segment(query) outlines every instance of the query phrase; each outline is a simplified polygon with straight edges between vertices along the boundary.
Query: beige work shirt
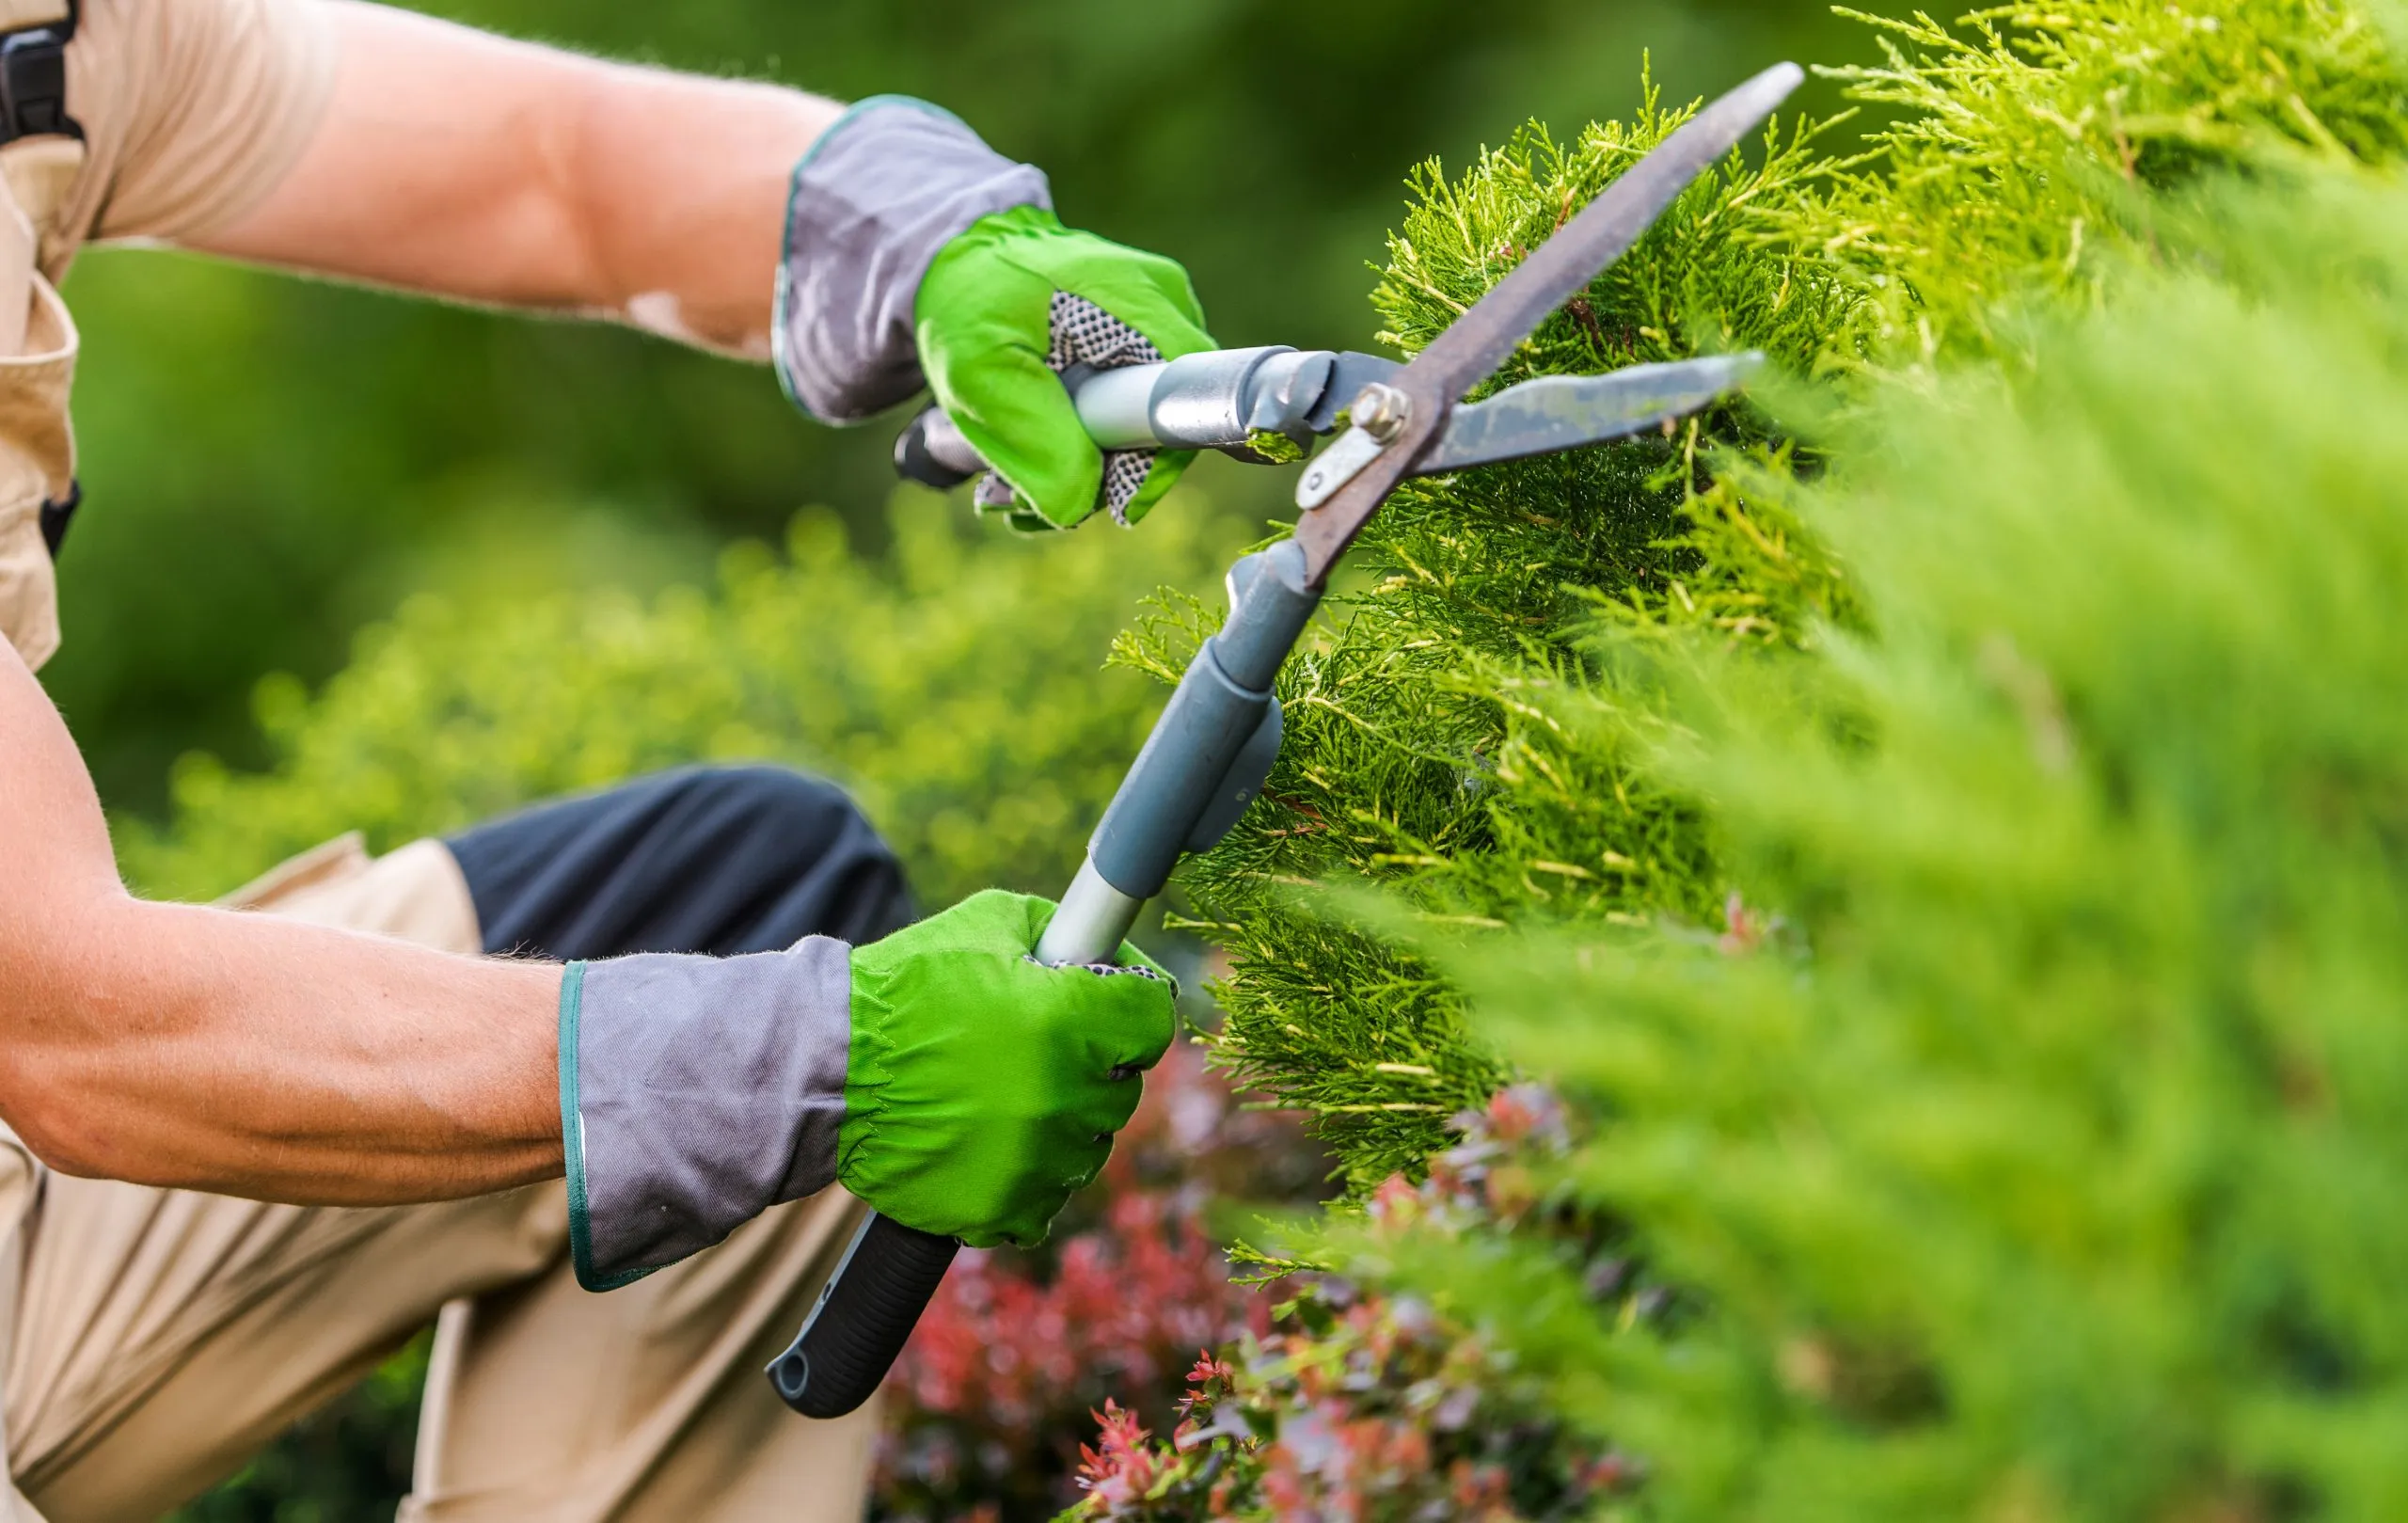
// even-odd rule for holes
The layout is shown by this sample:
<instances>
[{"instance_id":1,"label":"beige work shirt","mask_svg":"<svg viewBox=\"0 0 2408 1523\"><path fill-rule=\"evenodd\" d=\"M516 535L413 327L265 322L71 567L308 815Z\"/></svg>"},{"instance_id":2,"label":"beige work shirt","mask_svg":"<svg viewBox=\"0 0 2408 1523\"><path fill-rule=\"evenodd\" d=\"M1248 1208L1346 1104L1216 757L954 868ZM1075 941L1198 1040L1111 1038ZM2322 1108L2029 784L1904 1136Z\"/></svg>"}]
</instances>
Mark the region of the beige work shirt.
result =
<instances>
[{"instance_id":1,"label":"beige work shirt","mask_svg":"<svg viewBox=\"0 0 2408 1523\"><path fill-rule=\"evenodd\" d=\"M232 222L258 204L300 158L321 119L332 88L337 46L330 18L317 0L85 0L75 36L68 47L68 112L86 131L82 144L64 136L27 137L0 147L0 631L30 667L39 667L58 648L61 633L52 560L40 530L42 503L66 500L75 474L69 403L78 335L56 286L80 246L90 240L189 240ZM0 0L0 29L53 23L65 15L65 0Z\"/></svg>"}]
</instances>

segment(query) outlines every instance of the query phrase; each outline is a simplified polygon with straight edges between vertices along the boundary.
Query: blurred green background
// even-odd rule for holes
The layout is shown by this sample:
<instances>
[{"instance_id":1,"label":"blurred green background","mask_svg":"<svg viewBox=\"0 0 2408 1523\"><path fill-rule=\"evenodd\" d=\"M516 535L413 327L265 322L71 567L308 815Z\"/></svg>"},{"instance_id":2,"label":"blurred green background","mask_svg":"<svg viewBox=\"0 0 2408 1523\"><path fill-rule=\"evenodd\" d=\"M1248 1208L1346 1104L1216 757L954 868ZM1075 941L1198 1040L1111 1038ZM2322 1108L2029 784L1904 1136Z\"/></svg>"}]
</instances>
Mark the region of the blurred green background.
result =
<instances>
[{"instance_id":1,"label":"blurred green background","mask_svg":"<svg viewBox=\"0 0 2408 1523\"><path fill-rule=\"evenodd\" d=\"M804 504L832 507L860 553L883 553L892 423L834 433L795 417L767 373L612 329L458 310L141 250L92 250L67 283L86 337L77 403L87 506L61 562L67 644L45 674L114 810L155 816L178 754L207 749L239 767L264 758L248 697L263 674L288 672L313 685L344 664L352 632L420 587L540 590L595 580L643 590L705 577L716 548L734 536L775 537ZM1186 262L1224 342L1369 346L1368 273L1411 164L1433 153L1456 164L1531 116L1567 127L1635 103L1643 53L1671 96L1708 93L1782 56L1825 62L1865 56L1865 29L1815 8L1770 0L1532 0L1473 8L1434 0L1342 0L1306 8L1269 0L1058 0L1018 8L946 0L688 0L674 7L579 0L487 0L432 8L478 25L679 67L770 78L844 96L902 90L947 103L1006 151L1046 167L1067 219ZM1285 477L1207 460L1207 495L1226 512L1276 512ZM1837 92L1818 80L1805 104L1833 109Z\"/></svg>"}]
</instances>

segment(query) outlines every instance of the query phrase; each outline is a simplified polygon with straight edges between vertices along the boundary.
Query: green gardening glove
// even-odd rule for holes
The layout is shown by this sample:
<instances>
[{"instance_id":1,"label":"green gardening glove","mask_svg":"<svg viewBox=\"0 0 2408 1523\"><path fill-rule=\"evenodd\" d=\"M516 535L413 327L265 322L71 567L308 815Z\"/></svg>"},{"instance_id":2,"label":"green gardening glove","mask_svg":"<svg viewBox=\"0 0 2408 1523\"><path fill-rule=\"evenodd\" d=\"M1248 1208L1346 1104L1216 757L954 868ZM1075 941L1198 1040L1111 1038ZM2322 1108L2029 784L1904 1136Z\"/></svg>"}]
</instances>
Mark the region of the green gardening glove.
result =
<instances>
[{"instance_id":1,"label":"green gardening glove","mask_svg":"<svg viewBox=\"0 0 2408 1523\"><path fill-rule=\"evenodd\" d=\"M609 1290L713 1245L768 1207L841 1183L903 1225L984 1245L1038 1243L1069 1195L1094 1178L1140 1098L1140 1072L1161 1058L1175 1032L1172 980L1126 944L1117 965L1043 967L1031 955L1055 907L1044 900L990 890L868 946L811 936L782 951L726 958L649 953L565 967L560 998L560 1082L572 1261L581 1285Z\"/></svg>"},{"instance_id":2,"label":"green gardening glove","mask_svg":"<svg viewBox=\"0 0 2408 1523\"><path fill-rule=\"evenodd\" d=\"M810 416L837 425L864 421L927 387L992 468L976 494L982 511L1005 510L1021 528L1069 528L1101 508L1125 524L1140 519L1193 458L1193 452L1101 452L1081 428L1057 373L1073 364L1105 368L1172 358L1213 347L1186 273L1172 262L1064 228L1054 214L1044 175L999 154L954 115L923 101L886 95L859 103L810 147L793 174L771 334L771 358L784 389Z\"/></svg>"},{"instance_id":3,"label":"green gardening glove","mask_svg":"<svg viewBox=\"0 0 2408 1523\"><path fill-rule=\"evenodd\" d=\"M1124 525L1139 521L1194 459L1195 451L1100 451L1084 431L1058 373L1075 362L1101 369L1173 358L1214 347L1186 272L1174 262L1064 227L1048 209L1026 205L985 216L942 247L921 283L915 307L918 357L938 402L1009 490L981 494L982 506L1007 508L1015 527L1070 528L1101 507Z\"/></svg>"},{"instance_id":4,"label":"green gardening glove","mask_svg":"<svg viewBox=\"0 0 2408 1523\"><path fill-rule=\"evenodd\" d=\"M852 1028L836 1174L849 1191L899 1223L979 1246L1037 1244L1070 1195L1096 1178L1141 1097L1138 1074L1160 1060L1174 1036L1174 983L1135 947L1124 944L1117 965L1046 967L1030 955L1055 907L1043 899L990 890L852 954Z\"/></svg>"}]
</instances>

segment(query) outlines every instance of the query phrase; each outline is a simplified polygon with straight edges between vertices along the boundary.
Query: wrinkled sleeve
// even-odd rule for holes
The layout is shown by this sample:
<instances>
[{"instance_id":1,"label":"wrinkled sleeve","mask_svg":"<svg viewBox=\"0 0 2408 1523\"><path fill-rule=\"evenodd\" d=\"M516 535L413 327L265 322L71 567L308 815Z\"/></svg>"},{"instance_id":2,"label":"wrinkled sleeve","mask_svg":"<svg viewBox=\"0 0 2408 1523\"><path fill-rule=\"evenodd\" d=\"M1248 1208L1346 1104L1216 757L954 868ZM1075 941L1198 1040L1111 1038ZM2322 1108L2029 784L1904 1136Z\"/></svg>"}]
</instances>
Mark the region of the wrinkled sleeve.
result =
<instances>
[{"instance_id":1,"label":"wrinkled sleeve","mask_svg":"<svg viewBox=\"0 0 2408 1523\"><path fill-rule=\"evenodd\" d=\"M85 0L78 35L69 49L69 108L86 130L88 155L66 222L74 238L192 239L231 222L258 204L293 167L315 134L333 90L338 47L331 10L319 0Z\"/></svg>"}]
</instances>

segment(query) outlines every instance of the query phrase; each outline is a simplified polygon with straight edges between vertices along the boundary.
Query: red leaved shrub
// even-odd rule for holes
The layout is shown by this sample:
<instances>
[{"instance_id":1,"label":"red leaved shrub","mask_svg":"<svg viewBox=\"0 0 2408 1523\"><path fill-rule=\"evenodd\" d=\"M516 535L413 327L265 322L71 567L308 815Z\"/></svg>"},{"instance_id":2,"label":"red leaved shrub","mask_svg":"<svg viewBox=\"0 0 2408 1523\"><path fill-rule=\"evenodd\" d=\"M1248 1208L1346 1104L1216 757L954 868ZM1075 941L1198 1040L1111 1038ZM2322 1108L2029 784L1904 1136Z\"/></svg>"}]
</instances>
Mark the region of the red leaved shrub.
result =
<instances>
[{"instance_id":1,"label":"red leaved shrub","mask_svg":"<svg viewBox=\"0 0 2408 1523\"><path fill-rule=\"evenodd\" d=\"M1204 1227L1204 1212L1217 1199L1299 1202L1316 1196L1323 1165L1291 1118L1241 1109L1195 1047L1180 1045L1149 1077L1146 1099L1100 1182L1075 1202L1039 1251L964 1251L943 1283L886 1386L887 1419L874 1483L873 1515L885 1520L981 1518L1006 1523L1049 1517L1077 1500L1080 1452L1101 1411L1167 1422L1180 1372L1201 1350L1268 1326L1268 1301L1230 1282L1228 1260Z\"/></svg>"}]
</instances>

